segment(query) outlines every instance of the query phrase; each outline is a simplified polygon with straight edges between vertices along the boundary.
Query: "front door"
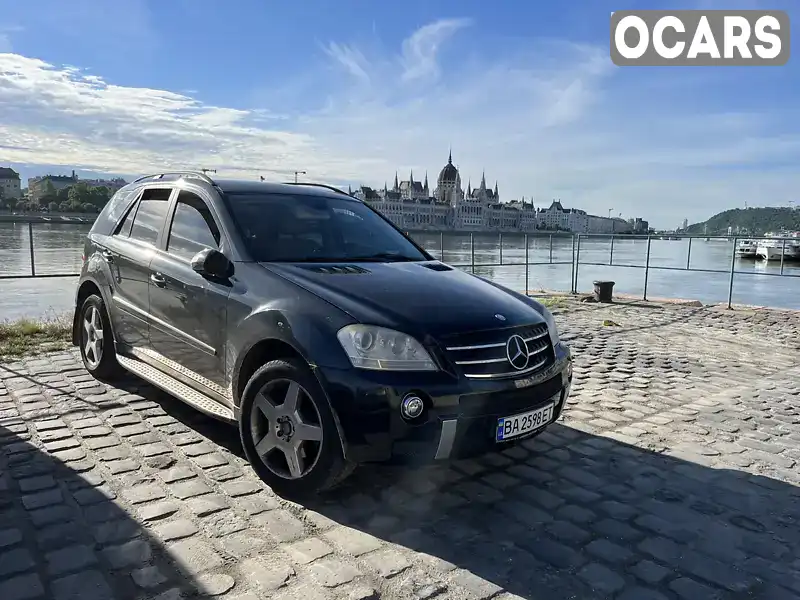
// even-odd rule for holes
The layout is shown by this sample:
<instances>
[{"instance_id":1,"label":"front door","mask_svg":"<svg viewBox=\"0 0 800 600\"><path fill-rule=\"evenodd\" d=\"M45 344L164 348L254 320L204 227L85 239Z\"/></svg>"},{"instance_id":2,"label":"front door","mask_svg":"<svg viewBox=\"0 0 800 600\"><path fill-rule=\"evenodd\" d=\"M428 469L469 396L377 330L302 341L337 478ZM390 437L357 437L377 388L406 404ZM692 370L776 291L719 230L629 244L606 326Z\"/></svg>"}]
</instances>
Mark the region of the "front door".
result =
<instances>
[{"instance_id":1,"label":"front door","mask_svg":"<svg viewBox=\"0 0 800 600\"><path fill-rule=\"evenodd\" d=\"M167 188L146 188L137 202L133 204L125 218L111 236L107 237L99 250L105 258L113 277L109 313L117 342L129 347L144 348L149 347L149 290L150 262L155 254L167 213L172 190Z\"/></svg>"},{"instance_id":2,"label":"front door","mask_svg":"<svg viewBox=\"0 0 800 600\"><path fill-rule=\"evenodd\" d=\"M198 194L182 189L174 201L164 241L151 262L150 300L151 322L150 336L153 350L165 360L166 365L190 379L187 383L200 383L224 395L225 386L224 355L227 301L231 288L229 283L208 280L191 268L191 258L206 247L226 252L226 242L214 214L204 199Z\"/></svg>"}]
</instances>

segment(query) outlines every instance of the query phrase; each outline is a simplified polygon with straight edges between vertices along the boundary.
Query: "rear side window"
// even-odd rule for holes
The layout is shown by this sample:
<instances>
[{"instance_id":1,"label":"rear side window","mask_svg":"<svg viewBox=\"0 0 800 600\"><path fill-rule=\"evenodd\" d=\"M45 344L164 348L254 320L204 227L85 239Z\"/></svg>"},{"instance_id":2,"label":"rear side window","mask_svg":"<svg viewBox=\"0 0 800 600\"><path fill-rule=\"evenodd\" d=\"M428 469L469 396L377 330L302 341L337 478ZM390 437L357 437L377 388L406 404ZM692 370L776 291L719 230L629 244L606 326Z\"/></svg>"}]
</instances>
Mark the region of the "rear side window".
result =
<instances>
[{"instance_id":1,"label":"rear side window","mask_svg":"<svg viewBox=\"0 0 800 600\"><path fill-rule=\"evenodd\" d=\"M137 206L133 206L129 211L123 223L121 223L114 235L119 235L123 237L127 237L130 235L134 218L136 212Z\"/></svg>"},{"instance_id":2,"label":"rear side window","mask_svg":"<svg viewBox=\"0 0 800 600\"><path fill-rule=\"evenodd\" d=\"M108 234L129 207L132 200L133 191L122 188L113 195L96 219L91 231L94 233Z\"/></svg>"},{"instance_id":3,"label":"rear side window","mask_svg":"<svg viewBox=\"0 0 800 600\"><path fill-rule=\"evenodd\" d=\"M171 189L147 189L143 193L135 213L130 233L131 238L155 245L160 231L167 213Z\"/></svg>"}]
</instances>

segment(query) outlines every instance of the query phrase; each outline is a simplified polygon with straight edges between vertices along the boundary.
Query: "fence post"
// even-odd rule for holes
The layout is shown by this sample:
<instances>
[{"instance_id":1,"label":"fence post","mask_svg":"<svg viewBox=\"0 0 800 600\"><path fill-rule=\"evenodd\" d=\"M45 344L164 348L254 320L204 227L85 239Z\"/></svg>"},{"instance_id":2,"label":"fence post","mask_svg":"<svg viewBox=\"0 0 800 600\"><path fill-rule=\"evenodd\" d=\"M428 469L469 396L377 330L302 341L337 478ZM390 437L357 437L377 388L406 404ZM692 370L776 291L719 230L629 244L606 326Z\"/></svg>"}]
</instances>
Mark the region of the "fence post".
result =
<instances>
[{"instance_id":1,"label":"fence post","mask_svg":"<svg viewBox=\"0 0 800 600\"><path fill-rule=\"evenodd\" d=\"M502 267L503 264L503 235L501 231L499 234L499 262Z\"/></svg>"},{"instance_id":2,"label":"fence post","mask_svg":"<svg viewBox=\"0 0 800 600\"><path fill-rule=\"evenodd\" d=\"M29 245L30 256L31 270L31 276L34 277L36 276L35 265L34 241L33 234L32 222L28 221Z\"/></svg>"},{"instance_id":3,"label":"fence post","mask_svg":"<svg viewBox=\"0 0 800 600\"><path fill-rule=\"evenodd\" d=\"M571 288L570 293L576 293L575 288L575 260L576 238L574 232L572 236L571 266Z\"/></svg>"},{"instance_id":4,"label":"fence post","mask_svg":"<svg viewBox=\"0 0 800 600\"><path fill-rule=\"evenodd\" d=\"M475 262L474 241L474 233L470 231L470 239L471 261L471 271L474 275L475 266Z\"/></svg>"},{"instance_id":5,"label":"fence post","mask_svg":"<svg viewBox=\"0 0 800 600\"><path fill-rule=\"evenodd\" d=\"M578 286L579 263L580 259L581 234L578 234L577 241L575 257L574 279L573 288L573 293L577 294Z\"/></svg>"},{"instance_id":6,"label":"fence post","mask_svg":"<svg viewBox=\"0 0 800 600\"><path fill-rule=\"evenodd\" d=\"M689 270L690 268L690 262L692 243L693 238L690 237L689 240L688 245L687 256L686 269Z\"/></svg>"},{"instance_id":7,"label":"fence post","mask_svg":"<svg viewBox=\"0 0 800 600\"><path fill-rule=\"evenodd\" d=\"M734 235L731 253L730 274L728 296L728 301L727 308L730 309L732 308L732 295L734 282L735 270L736 249L738 238Z\"/></svg>"},{"instance_id":8,"label":"fence post","mask_svg":"<svg viewBox=\"0 0 800 600\"><path fill-rule=\"evenodd\" d=\"M445 259L444 248L444 232L440 230L440 261L445 262L444 257Z\"/></svg>"},{"instance_id":9,"label":"fence post","mask_svg":"<svg viewBox=\"0 0 800 600\"><path fill-rule=\"evenodd\" d=\"M526 296L529 295L529 240L528 233L525 233L524 237L525 249L525 290Z\"/></svg>"},{"instance_id":10,"label":"fence post","mask_svg":"<svg viewBox=\"0 0 800 600\"><path fill-rule=\"evenodd\" d=\"M553 260L553 236L551 233L549 236L549 263L552 264ZM574 239L573 241L573 246L574 244Z\"/></svg>"},{"instance_id":11,"label":"fence post","mask_svg":"<svg viewBox=\"0 0 800 600\"><path fill-rule=\"evenodd\" d=\"M649 264L651 249L651 243L652 239L650 235L648 235L647 240L646 258L645 271L644 283L643 294L643 300L646 301L647 299L647 291L649 275Z\"/></svg>"},{"instance_id":12,"label":"fence post","mask_svg":"<svg viewBox=\"0 0 800 600\"><path fill-rule=\"evenodd\" d=\"M612 234L611 238L610 249L610 254L609 265L613 265L613 260L614 242L615 238L613 234Z\"/></svg>"}]
</instances>

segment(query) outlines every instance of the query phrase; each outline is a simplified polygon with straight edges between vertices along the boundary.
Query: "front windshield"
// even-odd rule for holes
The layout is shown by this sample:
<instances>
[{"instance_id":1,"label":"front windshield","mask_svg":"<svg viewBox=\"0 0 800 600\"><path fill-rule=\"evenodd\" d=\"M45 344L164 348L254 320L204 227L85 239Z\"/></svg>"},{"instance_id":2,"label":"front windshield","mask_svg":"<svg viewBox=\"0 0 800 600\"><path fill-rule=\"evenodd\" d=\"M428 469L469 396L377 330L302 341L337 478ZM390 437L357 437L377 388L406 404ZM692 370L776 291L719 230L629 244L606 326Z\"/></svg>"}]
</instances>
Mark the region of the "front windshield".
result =
<instances>
[{"instance_id":1,"label":"front windshield","mask_svg":"<svg viewBox=\"0 0 800 600\"><path fill-rule=\"evenodd\" d=\"M227 194L230 208L253 259L259 262L418 261L429 260L413 244L372 210L358 201L344 197L340 199L322 195L243 193L239 194Z\"/></svg>"}]
</instances>

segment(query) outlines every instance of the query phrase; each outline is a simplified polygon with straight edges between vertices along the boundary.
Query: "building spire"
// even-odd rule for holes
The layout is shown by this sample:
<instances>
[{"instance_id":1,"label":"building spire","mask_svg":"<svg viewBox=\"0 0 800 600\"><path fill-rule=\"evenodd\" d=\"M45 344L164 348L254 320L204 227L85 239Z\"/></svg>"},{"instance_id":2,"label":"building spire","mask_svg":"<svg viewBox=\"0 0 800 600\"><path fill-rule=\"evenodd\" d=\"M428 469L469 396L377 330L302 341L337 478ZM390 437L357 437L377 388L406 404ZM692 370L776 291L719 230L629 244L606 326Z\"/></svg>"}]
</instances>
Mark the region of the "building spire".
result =
<instances>
[{"instance_id":1,"label":"building spire","mask_svg":"<svg viewBox=\"0 0 800 600\"><path fill-rule=\"evenodd\" d=\"M398 190L399 192L399 185L397 171L396 172L394 180L394 184L393 191L397 192Z\"/></svg>"},{"instance_id":2,"label":"building spire","mask_svg":"<svg viewBox=\"0 0 800 600\"><path fill-rule=\"evenodd\" d=\"M480 186L481 190L485 191L486 190L485 171L485 169L482 174L482 177Z\"/></svg>"},{"instance_id":3,"label":"building spire","mask_svg":"<svg viewBox=\"0 0 800 600\"><path fill-rule=\"evenodd\" d=\"M494 194L496 200L499 197L498 186L497 180L496 180L494 188Z\"/></svg>"},{"instance_id":4,"label":"building spire","mask_svg":"<svg viewBox=\"0 0 800 600\"><path fill-rule=\"evenodd\" d=\"M452 165L452 148L450 148L449 151L448 164Z\"/></svg>"},{"instance_id":5,"label":"building spire","mask_svg":"<svg viewBox=\"0 0 800 600\"><path fill-rule=\"evenodd\" d=\"M410 172L410 179L409 181L412 186L413 186L413 181L414 183L413 176L413 169L411 169Z\"/></svg>"}]
</instances>

